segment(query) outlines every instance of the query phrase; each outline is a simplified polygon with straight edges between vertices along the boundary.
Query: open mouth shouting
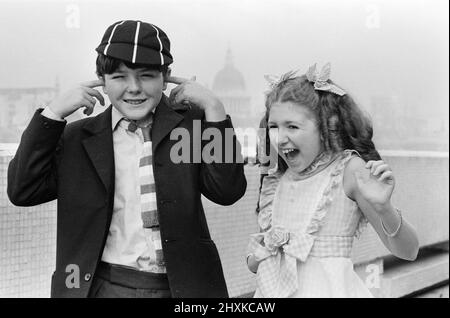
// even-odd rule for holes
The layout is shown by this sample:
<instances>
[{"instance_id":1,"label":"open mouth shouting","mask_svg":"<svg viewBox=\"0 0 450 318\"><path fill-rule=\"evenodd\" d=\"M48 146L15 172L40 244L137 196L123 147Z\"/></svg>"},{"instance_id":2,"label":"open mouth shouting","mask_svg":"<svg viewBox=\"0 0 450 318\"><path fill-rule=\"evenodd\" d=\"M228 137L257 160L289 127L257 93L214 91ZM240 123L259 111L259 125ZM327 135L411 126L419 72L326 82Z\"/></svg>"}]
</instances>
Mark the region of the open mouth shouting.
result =
<instances>
[{"instance_id":1,"label":"open mouth shouting","mask_svg":"<svg viewBox=\"0 0 450 318\"><path fill-rule=\"evenodd\" d=\"M299 150L294 148L287 148L283 149L280 149L284 156L287 160L291 161L295 160L296 156L299 154Z\"/></svg>"}]
</instances>

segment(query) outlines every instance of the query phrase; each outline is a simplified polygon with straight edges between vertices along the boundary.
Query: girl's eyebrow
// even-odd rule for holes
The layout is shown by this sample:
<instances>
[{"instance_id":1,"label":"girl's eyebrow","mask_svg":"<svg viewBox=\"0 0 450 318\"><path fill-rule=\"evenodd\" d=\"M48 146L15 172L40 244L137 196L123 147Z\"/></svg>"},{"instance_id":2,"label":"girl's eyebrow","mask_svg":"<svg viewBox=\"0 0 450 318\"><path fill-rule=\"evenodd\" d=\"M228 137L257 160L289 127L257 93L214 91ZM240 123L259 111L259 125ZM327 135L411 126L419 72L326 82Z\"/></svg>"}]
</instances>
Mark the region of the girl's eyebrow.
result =
<instances>
[{"instance_id":1,"label":"girl's eyebrow","mask_svg":"<svg viewBox=\"0 0 450 318\"><path fill-rule=\"evenodd\" d=\"M294 121L290 120L286 121L285 120L284 124L289 125L296 125L300 126L303 125L303 122Z\"/></svg>"},{"instance_id":2,"label":"girl's eyebrow","mask_svg":"<svg viewBox=\"0 0 450 318\"><path fill-rule=\"evenodd\" d=\"M288 120L283 122L282 123L282 124L289 125L293 124L296 125L302 125L302 123L300 122ZM278 123L272 121L268 121L268 125L273 124L271 125L276 124Z\"/></svg>"}]
</instances>

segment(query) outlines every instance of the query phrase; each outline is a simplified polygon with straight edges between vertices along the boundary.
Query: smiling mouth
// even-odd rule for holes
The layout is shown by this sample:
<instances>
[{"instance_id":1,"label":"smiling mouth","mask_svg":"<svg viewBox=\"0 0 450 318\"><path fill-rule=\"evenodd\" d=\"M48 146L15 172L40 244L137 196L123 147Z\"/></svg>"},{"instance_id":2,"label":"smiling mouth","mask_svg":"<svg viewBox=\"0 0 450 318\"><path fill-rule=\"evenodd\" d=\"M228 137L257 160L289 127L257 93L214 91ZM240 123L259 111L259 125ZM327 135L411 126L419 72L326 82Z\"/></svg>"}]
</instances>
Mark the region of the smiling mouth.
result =
<instances>
[{"instance_id":1,"label":"smiling mouth","mask_svg":"<svg viewBox=\"0 0 450 318\"><path fill-rule=\"evenodd\" d=\"M143 103L148 99L123 99L123 101L129 104L134 105L138 105Z\"/></svg>"}]
</instances>

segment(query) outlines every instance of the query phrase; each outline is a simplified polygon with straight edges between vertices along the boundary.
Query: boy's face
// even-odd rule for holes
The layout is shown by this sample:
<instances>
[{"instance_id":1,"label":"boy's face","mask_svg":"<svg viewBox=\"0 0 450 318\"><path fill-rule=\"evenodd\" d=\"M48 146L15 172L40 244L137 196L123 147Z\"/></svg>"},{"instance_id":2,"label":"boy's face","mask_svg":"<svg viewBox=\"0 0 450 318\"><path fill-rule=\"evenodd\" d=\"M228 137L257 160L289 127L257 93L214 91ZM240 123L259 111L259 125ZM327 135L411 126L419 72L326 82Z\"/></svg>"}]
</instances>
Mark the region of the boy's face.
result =
<instances>
[{"instance_id":1,"label":"boy's face","mask_svg":"<svg viewBox=\"0 0 450 318\"><path fill-rule=\"evenodd\" d=\"M145 119L148 114L158 105L161 99L163 90L167 87L163 75L160 71L147 68L130 69L123 62L118 69L113 73L104 75L104 91L108 96L112 105L122 113L127 118L133 120L138 120Z\"/></svg>"}]
</instances>

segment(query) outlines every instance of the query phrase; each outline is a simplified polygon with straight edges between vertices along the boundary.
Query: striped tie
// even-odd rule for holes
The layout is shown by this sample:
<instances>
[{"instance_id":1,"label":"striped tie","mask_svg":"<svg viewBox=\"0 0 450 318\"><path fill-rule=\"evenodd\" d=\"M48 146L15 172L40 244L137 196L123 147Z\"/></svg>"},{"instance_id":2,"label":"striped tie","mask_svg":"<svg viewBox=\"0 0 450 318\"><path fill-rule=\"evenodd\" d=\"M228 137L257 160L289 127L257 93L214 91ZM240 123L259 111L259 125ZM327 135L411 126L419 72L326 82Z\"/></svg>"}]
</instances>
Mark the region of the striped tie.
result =
<instances>
[{"instance_id":1,"label":"striped tie","mask_svg":"<svg viewBox=\"0 0 450 318\"><path fill-rule=\"evenodd\" d=\"M157 211L155 186L152 165L152 144L150 134L151 124L145 127L140 127L144 141L139 166L140 187L141 199L141 213L148 249L145 254L138 259L138 264L144 270L155 272L165 272L165 266L163 257L158 217ZM136 123L131 122L128 130L136 130Z\"/></svg>"}]
</instances>

